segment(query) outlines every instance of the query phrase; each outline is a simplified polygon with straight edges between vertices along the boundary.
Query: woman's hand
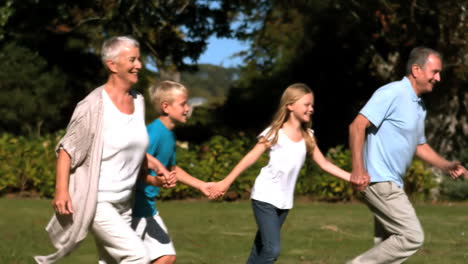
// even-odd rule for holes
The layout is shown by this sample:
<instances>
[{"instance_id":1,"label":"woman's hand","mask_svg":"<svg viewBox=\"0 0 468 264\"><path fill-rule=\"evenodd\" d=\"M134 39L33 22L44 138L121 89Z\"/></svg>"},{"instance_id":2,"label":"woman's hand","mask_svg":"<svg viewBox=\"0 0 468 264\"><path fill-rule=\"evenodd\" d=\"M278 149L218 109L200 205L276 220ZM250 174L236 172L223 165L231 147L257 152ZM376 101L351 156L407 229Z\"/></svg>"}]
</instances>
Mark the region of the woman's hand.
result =
<instances>
[{"instance_id":1,"label":"woman's hand","mask_svg":"<svg viewBox=\"0 0 468 264\"><path fill-rule=\"evenodd\" d=\"M56 213L60 215L68 215L73 214L73 210L72 203L69 193L66 189L65 191L57 191L54 199L52 203L52 205Z\"/></svg>"}]
</instances>

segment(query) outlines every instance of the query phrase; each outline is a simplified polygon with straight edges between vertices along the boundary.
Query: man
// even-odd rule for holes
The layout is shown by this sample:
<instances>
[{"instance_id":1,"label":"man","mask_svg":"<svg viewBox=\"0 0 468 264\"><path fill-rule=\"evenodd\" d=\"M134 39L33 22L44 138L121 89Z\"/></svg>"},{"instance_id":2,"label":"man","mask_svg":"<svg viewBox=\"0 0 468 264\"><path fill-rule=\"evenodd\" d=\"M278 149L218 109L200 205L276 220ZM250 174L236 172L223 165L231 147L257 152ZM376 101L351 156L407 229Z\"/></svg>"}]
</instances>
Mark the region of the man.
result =
<instances>
[{"instance_id":1,"label":"man","mask_svg":"<svg viewBox=\"0 0 468 264\"><path fill-rule=\"evenodd\" d=\"M403 189L403 178L407 169L410 165L414 155L449 174L453 179L467 173L465 168L457 162L448 161L440 156L427 144L424 132L424 123L426 111L420 97L424 93L431 92L435 84L440 81L440 73L442 69L442 57L437 51L423 47L418 47L411 50L406 69L406 76L400 81L393 82L378 89L372 96L349 127L349 142L352 155L352 168L351 181L356 189L362 192L367 205L374 214L375 230L374 247L347 263L357 264L366 263L372 264L383 263L401 263L415 253L422 245L424 238L424 234L414 209Z\"/></svg>"}]
</instances>

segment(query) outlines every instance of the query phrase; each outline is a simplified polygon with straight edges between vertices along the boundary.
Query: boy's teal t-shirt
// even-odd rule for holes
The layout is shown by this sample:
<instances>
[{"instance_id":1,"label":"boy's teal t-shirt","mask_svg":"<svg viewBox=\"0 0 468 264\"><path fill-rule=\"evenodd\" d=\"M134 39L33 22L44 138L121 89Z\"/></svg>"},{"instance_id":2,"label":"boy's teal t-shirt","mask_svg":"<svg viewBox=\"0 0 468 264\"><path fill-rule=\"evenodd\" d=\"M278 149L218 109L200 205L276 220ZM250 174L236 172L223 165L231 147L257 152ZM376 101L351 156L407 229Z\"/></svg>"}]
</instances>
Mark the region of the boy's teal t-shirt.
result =
<instances>
[{"instance_id":1,"label":"boy's teal t-shirt","mask_svg":"<svg viewBox=\"0 0 468 264\"><path fill-rule=\"evenodd\" d=\"M147 152L148 153L157 159L168 169L176 164L176 150L175 152L176 142L174 132L167 129L165 125L158 119L157 119L147 126L147 130L149 137L149 144ZM159 192L160 187L149 185L139 180L138 179L136 186L135 201L133 209L133 217L150 217L156 214L157 210L155 204L155 199ZM150 170L150 175L157 177L154 171Z\"/></svg>"}]
</instances>

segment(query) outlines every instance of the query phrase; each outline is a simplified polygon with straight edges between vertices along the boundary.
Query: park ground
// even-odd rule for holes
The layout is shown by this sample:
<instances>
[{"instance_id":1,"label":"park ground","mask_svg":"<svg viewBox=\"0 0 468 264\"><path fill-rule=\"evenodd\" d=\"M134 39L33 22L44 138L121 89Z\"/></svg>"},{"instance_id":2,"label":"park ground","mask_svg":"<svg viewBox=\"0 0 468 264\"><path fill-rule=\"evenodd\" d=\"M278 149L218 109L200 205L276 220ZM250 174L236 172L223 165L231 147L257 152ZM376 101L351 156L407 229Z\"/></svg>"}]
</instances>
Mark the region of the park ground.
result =
<instances>
[{"instance_id":1,"label":"park ground","mask_svg":"<svg viewBox=\"0 0 468 264\"><path fill-rule=\"evenodd\" d=\"M212 264L216 263L231 264L244 263L248 256L256 228L249 201L221 202L214 202L206 200L185 200L181 201L158 201L158 206L168 228L176 248L178 264ZM359 202L345 203L321 203L298 198L282 229L282 249L278 264L301 264L312 263L327 264L342 263L372 246L372 236L373 220L372 215L365 205ZM32 255L52 253L53 248L44 229L53 212L50 200L15 198L0 198L0 263L12 264L33 263ZM468 202L452 203L416 203L415 207L425 231L425 244L407 263L412 264L421 263L468 263ZM97 263L97 256L92 236L88 235L80 247L59 263Z\"/></svg>"}]
</instances>

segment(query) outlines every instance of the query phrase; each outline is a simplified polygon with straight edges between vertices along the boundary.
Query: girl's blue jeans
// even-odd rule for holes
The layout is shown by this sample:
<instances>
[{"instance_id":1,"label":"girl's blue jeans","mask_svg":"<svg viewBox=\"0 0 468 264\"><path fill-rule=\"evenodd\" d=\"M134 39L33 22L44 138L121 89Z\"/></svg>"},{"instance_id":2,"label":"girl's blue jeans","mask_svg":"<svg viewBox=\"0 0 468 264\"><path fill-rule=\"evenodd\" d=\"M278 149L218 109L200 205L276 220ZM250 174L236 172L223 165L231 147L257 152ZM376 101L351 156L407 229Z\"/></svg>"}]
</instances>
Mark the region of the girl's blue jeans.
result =
<instances>
[{"instance_id":1,"label":"girl's blue jeans","mask_svg":"<svg viewBox=\"0 0 468 264\"><path fill-rule=\"evenodd\" d=\"M262 264L273 263L278 257L280 253L280 229L288 214L289 210L287 209L279 209L270 204L252 199L252 206L258 229L252 249L251 253L247 261L247 264Z\"/></svg>"}]
</instances>

